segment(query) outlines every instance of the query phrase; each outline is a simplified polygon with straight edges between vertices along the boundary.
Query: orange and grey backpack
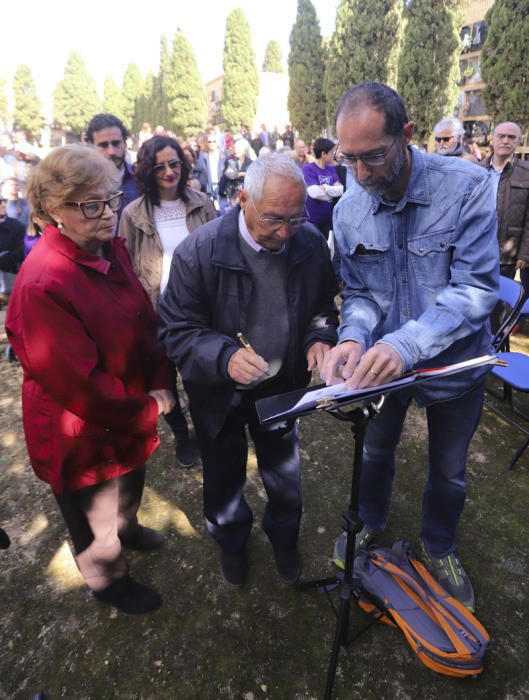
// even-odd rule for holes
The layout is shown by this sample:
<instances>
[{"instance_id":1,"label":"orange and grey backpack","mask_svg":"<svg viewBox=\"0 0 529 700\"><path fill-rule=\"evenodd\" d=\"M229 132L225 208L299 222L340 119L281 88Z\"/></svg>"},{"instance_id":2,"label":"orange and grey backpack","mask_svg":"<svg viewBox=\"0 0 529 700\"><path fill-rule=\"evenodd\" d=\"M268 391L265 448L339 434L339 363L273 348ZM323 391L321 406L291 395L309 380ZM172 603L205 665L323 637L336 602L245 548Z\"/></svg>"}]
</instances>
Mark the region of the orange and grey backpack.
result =
<instances>
[{"instance_id":1,"label":"orange and grey backpack","mask_svg":"<svg viewBox=\"0 0 529 700\"><path fill-rule=\"evenodd\" d=\"M400 628L414 651L425 666L441 674L460 678L479 674L483 669L485 652L490 640L488 633L471 612L447 593L433 577L423 564L413 557L410 544L404 541L396 541L391 549L377 546L358 552L354 562L354 584L356 588L360 607L374 617L386 623Z\"/></svg>"}]
</instances>

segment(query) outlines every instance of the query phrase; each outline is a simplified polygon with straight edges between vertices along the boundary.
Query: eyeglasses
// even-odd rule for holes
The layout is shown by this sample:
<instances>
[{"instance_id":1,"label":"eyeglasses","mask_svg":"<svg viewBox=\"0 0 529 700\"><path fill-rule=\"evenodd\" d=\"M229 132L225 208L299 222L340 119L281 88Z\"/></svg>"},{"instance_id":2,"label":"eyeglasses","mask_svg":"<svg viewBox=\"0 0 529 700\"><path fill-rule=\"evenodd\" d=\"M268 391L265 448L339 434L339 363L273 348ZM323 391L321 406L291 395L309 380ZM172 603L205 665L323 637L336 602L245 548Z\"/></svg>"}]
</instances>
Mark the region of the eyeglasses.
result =
<instances>
[{"instance_id":1,"label":"eyeglasses","mask_svg":"<svg viewBox=\"0 0 529 700\"><path fill-rule=\"evenodd\" d=\"M152 169L154 173L161 173L165 171L166 167L173 171L175 171L182 167L183 161L175 159L167 162L154 165Z\"/></svg>"},{"instance_id":2,"label":"eyeglasses","mask_svg":"<svg viewBox=\"0 0 529 700\"><path fill-rule=\"evenodd\" d=\"M270 217L262 217L259 213L251 195L248 196L254 208L261 225L271 233L275 232L285 225L290 229L294 229L309 221L309 217L307 216L294 217L289 219L281 219Z\"/></svg>"},{"instance_id":3,"label":"eyeglasses","mask_svg":"<svg viewBox=\"0 0 529 700\"><path fill-rule=\"evenodd\" d=\"M98 219L102 217L107 206L108 206L113 213L117 212L121 205L123 192L119 192L104 200L90 200L82 202L65 202L63 206L74 207L78 207L84 215L86 219Z\"/></svg>"},{"instance_id":4,"label":"eyeglasses","mask_svg":"<svg viewBox=\"0 0 529 700\"><path fill-rule=\"evenodd\" d=\"M117 140L103 141L99 142L96 144L97 148L106 149L111 145L113 146L111 147L117 148L124 144L124 141L121 139L115 139Z\"/></svg>"},{"instance_id":5,"label":"eyeglasses","mask_svg":"<svg viewBox=\"0 0 529 700\"><path fill-rule=\"evenodd\" d=\"M454 138L453 136L450 136L446 137L435 137L435 141L438 143L442 142L446 143L450 141L453 137Z\"/></svg>"},{"instance_id":6,"label":"eyeglasses","mask_svg":"<svg viewBox=\"0 0 529 700\"><path fill-rule=\"evenodd\" d=\"M369 167L376 166L380 166L385 164L387 156L397 140L396 136L385 152L371 154L360 156L353 154L344 153L338 144L335 149L334 156L335 160L339 163L349 167L356 167L359 159L364 165Z\"/></svg>"}]
</instances>

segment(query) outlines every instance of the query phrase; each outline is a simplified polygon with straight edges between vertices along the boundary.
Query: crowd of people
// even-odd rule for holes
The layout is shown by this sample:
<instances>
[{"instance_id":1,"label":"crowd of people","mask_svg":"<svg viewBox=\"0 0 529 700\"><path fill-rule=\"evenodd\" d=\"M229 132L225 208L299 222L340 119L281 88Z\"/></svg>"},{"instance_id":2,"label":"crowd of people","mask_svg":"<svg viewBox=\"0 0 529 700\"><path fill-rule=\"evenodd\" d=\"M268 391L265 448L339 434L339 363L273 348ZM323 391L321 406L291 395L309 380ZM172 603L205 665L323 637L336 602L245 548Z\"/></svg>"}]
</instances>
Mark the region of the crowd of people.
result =
<instances>
[{"instance_id":1,"label":"crowd of people","mask_svg":"<svg viewBox=\"0 0 529 700\"><path fill-rule=\"evenodd\" d=\"M23 368L23 421L29 456L35 473L50 485L70 535L79 569L95 598L128 613L148 612L160 606L159 594L130 575L123 548L150 550L163 546L165 536L137 522L148 458L161 442L156 425L162 414L173 434L176 461L183 467L194 466L196 455L189 427L196 437L203 473L203 499L206 528L218 545L220 572L226 585L238 589L246 584L249 566L247 544L254 516L244 494L250 432L267 498L262 526L271 543L278 576L286 586L298 582L303 566L298 544L302 511L298 426L294 419L261 426L255 408L256 400L306 386L315 372L329 385L345 380L349 390L385 384L412 368L440 366L486 354L491 348L490 317L496 304L500 270L510 277L529 268L529 166L515 157L521 129L509 122L495 126L492 155L478 164L469 161L456 119L445 119L435 127L436 155L411 146L414 127L401 96L385 85L368 81L348 89L337 108L337 142L317 137L309 148L287 128L281 136L262 127L257 140L243 130L229 139L214 131L187 142L144 124L134 164L128 156L126 127L114 115L98 114L86 125L86 143L54 148L28 175L22 195L38 240L21 266L28 223L7 213L8 201L0 201L1 268L17 273L6 315L7 340ZM360 500L361 531L355 544L363 548L379 536L388 520L397 445L411 400L427 410L429 455L421 524L423 559L442 585L469 610L475 607L474 589L456 551L456 532L465 500L467 452L482 411L486 370L482 367L391 394L366 433ZM341 285L343 303L339 315L335 298Z\"/></svg>"}]
</instances>

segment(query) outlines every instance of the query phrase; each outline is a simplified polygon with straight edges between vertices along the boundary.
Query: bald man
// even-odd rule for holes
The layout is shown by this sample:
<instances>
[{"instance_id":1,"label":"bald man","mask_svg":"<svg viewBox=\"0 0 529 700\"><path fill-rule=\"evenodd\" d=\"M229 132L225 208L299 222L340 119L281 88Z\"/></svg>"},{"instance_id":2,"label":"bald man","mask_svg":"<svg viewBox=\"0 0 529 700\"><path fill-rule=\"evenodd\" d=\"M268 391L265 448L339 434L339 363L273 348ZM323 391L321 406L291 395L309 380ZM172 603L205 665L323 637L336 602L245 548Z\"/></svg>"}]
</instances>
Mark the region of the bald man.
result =
<instances>
[{"instance_id":1,"label":"bald man","mask_svg":"<svg viewBox=\"0 0 529 700\"><path fill-rule=\"evenodd\" d=\"M488 169L494 183L497 195L496 202L498 221L498 238L500 249L500 273L514 279L516 269L520 269L525 288L529 290L529 164L516 157L515 152L521 137L520 127L515 122L502 122L497 125L493 133L493 154L479 164Z\"/></svg>"}]
</instances>

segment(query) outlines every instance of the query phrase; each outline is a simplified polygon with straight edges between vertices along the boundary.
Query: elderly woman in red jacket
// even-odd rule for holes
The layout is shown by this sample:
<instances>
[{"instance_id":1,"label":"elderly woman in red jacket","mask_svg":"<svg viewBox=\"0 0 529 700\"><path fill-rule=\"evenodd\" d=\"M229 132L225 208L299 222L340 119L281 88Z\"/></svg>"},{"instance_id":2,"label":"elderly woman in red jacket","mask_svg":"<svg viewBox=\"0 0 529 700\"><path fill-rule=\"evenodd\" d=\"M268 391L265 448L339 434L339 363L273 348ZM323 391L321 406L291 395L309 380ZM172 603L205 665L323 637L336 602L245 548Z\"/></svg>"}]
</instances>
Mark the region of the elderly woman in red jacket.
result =
<instances>
[{"instance_id":1,"label":"elderly woman in red jacket","mask_svg":"<svg viewBox=\"0 0 529 700\"><path fill-rule=\"evenodd\" d=\"M156 316L150 301L134 273L123 239L114 236L121 195L114 186L115 168L93 148L75 145L55 149L40 163L29 185L29 197L35 214L47 223L38 246L26 261L16 279L6 317L7 335L23 367L23 422L29 455L34 472L51 486L71 536L81 574L97 599L128 613L146 612L159 606L161 598L154 590L135 581L130 575L121 548L156 549L165 541L162 534L138 524L137 513L141 500L145 476L145 461L158 446L157 421L159 414L171 411L174 402L167 362L156 336Z\"/></svg>"}]
</instances>

